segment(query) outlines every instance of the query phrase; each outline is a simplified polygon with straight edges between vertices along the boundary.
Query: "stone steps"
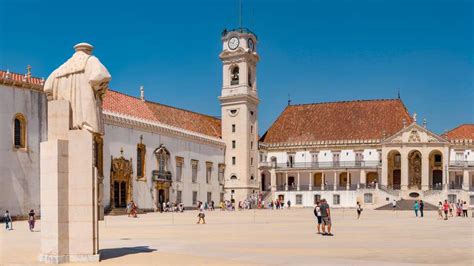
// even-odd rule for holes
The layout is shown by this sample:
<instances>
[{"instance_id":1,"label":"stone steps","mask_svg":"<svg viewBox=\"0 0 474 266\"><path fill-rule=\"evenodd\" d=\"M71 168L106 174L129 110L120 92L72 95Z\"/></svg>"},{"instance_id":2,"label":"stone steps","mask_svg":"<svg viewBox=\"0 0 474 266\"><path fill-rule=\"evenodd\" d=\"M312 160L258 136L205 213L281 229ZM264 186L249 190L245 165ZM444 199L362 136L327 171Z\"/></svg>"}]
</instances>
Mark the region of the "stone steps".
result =
<instances>
[{"instance_id":1,"label":"stone steps","mask_svg":"<svg viewBox=\"0 0 474 266\"><path fill-rule=\"evenodd\" d=\"M413 211L413 206L416 200L412 200L402 199L398 201L396 201L397 203L395 210L402 210ZM424 210L426 211L437 210L437 206L431 204L424 201ZM393 203L390 203L375 209L376 210L391 210L393 209L392 204Z\"/></svg>"}]
</instances>

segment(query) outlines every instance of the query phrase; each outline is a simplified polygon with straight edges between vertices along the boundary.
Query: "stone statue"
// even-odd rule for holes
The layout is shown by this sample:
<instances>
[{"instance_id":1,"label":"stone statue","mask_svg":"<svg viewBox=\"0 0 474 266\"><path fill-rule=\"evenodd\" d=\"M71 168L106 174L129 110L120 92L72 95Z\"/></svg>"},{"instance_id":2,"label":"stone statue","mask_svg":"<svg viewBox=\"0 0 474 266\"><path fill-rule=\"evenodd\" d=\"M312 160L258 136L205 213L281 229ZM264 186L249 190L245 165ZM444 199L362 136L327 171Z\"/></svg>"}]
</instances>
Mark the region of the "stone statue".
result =
<instances>
[{"instance_id":1,"label":"stone statue","mask_svg":"<svg viewBox=\"0 0 474 266\"><path fill-rule=\"evenodd\" d=\"M107 70L96 57L92 55L93 46L87 43L80 43L74 46L75 52L73 56L51 74L46 81L44 86L44 90L49 101L54 100L67 100L70 104L72 121L70 125L71 129L86 129L93 133L103 134L103 126L101 114L102 101L108 88L111 76Z\"/></svg>"}]
</instances>

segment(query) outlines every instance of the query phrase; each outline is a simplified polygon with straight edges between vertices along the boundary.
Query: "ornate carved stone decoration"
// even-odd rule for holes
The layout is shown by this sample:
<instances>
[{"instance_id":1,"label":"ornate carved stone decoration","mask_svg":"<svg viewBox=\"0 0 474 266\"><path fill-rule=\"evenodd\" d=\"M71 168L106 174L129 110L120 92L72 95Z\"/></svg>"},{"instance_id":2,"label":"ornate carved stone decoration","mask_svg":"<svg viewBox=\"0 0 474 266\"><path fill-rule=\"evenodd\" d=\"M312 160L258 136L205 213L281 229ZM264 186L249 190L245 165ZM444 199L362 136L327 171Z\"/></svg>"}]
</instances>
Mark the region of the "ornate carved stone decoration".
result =
<instances>
[{"instance_id":1,"label":"ornate carved stone decoration","mask_svg":"<svg viewBox=\"0 0 474 266\"><path fill-rule=\"evenodd\" d=\"M413 129L410 133L409 137L408 142L412 142L417 143L421 142L421 138L419 132L415 129Z\"/></svg>"},{"instance_id":2,"label":"ornate carved stone decoration","mask_svg":"<svg viewBox=\"0 0 474 266\"><path fill-rule=\"evenodd\" d=\"M110 207L125 207L127 203L132 200L133 183L131 178L133 173L132 160L133 159L127 160L123 156L114 159L112 156L111 174L110 189L111 187L110 195L111 203Z\"/></svg>"}]
</instances>

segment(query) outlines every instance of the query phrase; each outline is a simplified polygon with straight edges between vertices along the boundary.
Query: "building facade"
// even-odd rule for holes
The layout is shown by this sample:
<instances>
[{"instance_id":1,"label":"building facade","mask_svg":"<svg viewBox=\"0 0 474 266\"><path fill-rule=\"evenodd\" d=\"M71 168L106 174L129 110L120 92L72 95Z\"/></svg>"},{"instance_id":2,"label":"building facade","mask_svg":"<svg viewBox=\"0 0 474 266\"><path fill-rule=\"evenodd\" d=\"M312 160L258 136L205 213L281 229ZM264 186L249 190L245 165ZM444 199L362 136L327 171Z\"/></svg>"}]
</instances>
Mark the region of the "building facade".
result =
<instances>
[{"instance_id":1,"label":"building facade","mask_svg":"<svg viewBox=\"0 0 474 266\"><path fill-rule=\"evenodd\" d=\"M221 36L222 48L219 57L222 62L223 83L220 97L221 119L145 100L143 87L139 98L112 90L108 91L103 104L105 128L105 137L95 139L96 165L100 178L103 197L101 204L108 211L122 210L132 199L142 210L157 211L164 202L181 202L187 207L195 206L197 201L206 202L228 200L242 201L260 191L265 201L277 199L289 200L296 206L313 206L318 199L325 198L335 207L355 207L357 200L370 208L384 205L395 199L423 199L432 204L445 199L454 200L461 199L474 203L474 124L462 125L440 136L428 130L426 122L419 123L414 115L410 115L401 99L336 102L288 106L260 139L258 132L257 64L260 58L257 52L257 36L249 30L242 28L223 32ZM47 139L47 101L42 89L44 80L32 77L29 69L25 75L0 70L0 119L3 125L0 129L0 212L9 209L14 216L24 215L31 209L39 209L40 176L39 153L40 142Z\"/></svg>"},{"instance_id":2,"label":"building facade","mask_svg":"<svg viewBox=\"0 0 474 266\"><path fill-rule=\"evenodd\" d=\"M422 199L431 204L435 204L446 199L453 201L460 199L474 204L474 159L472 155L474 129L472 125L466 125L440 136L428 130L425 121L420 126L416 119L416 114L411 117L400 99L355 101L288 106L261 139L260 162L259 166L262 189L265 193L264 200L281 199L285 201L289 200L298 206L314 206L315 202L324 197L335 207L355 207L357 201L370 208L374 208L389 204L392 200L409 199Z\"/></svg>"}]
</instances>

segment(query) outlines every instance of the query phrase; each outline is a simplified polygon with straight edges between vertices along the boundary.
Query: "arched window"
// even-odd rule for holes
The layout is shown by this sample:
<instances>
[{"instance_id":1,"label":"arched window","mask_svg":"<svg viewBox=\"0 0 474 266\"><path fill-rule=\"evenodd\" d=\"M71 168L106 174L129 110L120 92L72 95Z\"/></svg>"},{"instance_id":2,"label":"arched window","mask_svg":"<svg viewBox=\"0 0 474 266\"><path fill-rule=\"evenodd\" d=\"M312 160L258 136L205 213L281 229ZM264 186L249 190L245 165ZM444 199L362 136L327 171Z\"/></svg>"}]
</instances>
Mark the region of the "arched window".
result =
<instances>
[{"instance_id":1,"label":"arched window","mask_svg":"<svg viewBox=\"0 0 474 266\"><path fill-rule=\"evenodd\" d=\"M13 125L14 123L14 148L18 149L25 148L26 148L26 119L23 114L16 114L14 118Z\"/></svg>"},{"instance_id":2,"label":"arched window","mask_svg":"<svg viewBox=\"0 0 474 266\"><path fill-rule=\"evenodd\" d=\"M239 83L239 68L240 67L236 66L231 69L231 85L238 85Z\"/></svg>"},{"instance_id":3,"label":"arched window","mask_svg":"<svg viewBox=\"0 0 474 266\"><path fill-rule=\"evenodd\" d=\"M140 142L141 143L137 144L137 178L140 179L144 178L145 176L145 163L146 147L142 142L142 137L140 138Z\"/></svg>"},{"instance_id":4,"label":"arched window","mask_svg":"<svg viewBox=\"0 0 474 266\"><path fill-rule=\"evenodd\" d=\"M248 86L251 87L252 87L252 80L251 69L249 66L248 71Z\"/></svg>"}]
</instances>

